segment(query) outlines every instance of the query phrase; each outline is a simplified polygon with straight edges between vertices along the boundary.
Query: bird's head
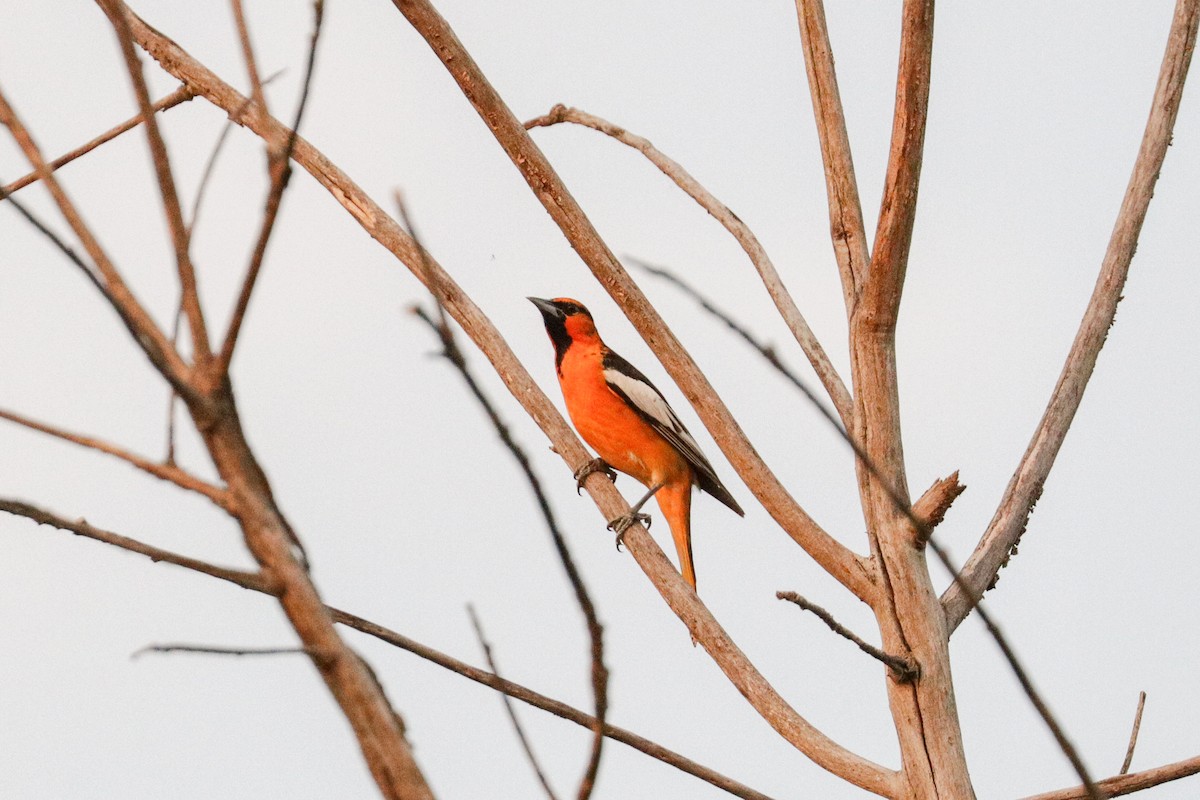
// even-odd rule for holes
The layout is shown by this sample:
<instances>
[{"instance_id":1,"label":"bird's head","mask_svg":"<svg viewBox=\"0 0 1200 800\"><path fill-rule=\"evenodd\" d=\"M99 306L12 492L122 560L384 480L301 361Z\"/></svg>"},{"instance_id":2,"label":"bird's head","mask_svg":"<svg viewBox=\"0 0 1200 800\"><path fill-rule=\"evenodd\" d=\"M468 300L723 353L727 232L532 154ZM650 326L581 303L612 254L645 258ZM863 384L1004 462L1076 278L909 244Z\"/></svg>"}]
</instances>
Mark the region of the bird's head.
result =
<instances>
[{"instance_id":1,"label":"bird's head","mask_svg":"<svg viewBox=\"0 0 1200 800\"><path fill-rule=\"evenodd\" d=\"M575 342L585 343L599 340L595 325L591 313L579 301L569 298L544 299L533 297L528 298L537 307L542 316L548 334L555 348L556 354L556 363L560 363L568 347Z\"/></svg>"},{"instance_id":2,"label":"bird's head","mask_svg":"<svg viewBox=\"0 0 1200 800\"><path fill-rule=\"evenodd\" d=\"M551 300L529 297L528 299L539 309L548 332L553 340L555 330L562 331L572 339L578 341L596 335L596 330L592 315L580 302L570 298L556 298Z\"/></svg>"}]
</instances>

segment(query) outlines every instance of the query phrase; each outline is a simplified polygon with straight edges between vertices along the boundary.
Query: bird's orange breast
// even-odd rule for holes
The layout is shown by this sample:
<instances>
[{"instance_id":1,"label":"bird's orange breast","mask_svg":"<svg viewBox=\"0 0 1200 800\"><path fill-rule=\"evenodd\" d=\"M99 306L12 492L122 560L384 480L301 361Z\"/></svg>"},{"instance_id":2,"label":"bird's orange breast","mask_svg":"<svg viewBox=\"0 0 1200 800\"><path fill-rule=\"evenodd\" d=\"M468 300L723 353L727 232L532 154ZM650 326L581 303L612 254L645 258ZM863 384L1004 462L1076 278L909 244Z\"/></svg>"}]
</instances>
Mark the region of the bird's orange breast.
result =
<instances>
[{"instance_id":1,"label":"bird's orange breast","mask_svg":"<svg viewBox=\"0 0 1200 800\"><path fill-rule=\"evenodd\" d=\"M568 412L577 431L599 456L616 469L631 476L646 486L662 483L676 483L684 479L691 483L691 467L679 452L661 436L619 395L612 390L604 379L601 347L574 342L568 350L560 366L559 378Z\"/></svg>"}]
</instances>

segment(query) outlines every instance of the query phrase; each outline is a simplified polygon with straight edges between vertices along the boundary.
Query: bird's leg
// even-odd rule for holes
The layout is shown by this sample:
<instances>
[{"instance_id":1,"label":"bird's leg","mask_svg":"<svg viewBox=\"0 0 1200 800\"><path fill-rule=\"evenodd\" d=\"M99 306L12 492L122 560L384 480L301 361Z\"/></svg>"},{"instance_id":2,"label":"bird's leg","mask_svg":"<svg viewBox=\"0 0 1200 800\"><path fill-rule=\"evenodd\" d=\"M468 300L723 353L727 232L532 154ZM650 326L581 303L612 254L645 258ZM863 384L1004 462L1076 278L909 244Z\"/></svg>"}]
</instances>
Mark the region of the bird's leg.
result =
<instances>
[{"instance_id":1,"label":"bird's leg","mask_svg":"<svg viewBox=\"0 0 1200 800\"><path fill-rule=\"evenodd\" d=\"M597 457L587 462L576 471L573 476L577 482L577 494L580 494L584 487L584 483L587 477L596 472L601 472L607 475L611 481L615 482L617 475L615 471L604 459Z\"/></svg>"},{"instance_id":2,"label":"bird's leg","mask_svg":"<svg viewBox=\"0 0 1200 800\"><path fill-rule=\"evenodd\" d=\"M667 483L663 481L654 486L640 499L632 506L630 512L609 522L607 528L616 533L616 546L619 552L623 543L624 536L629 527L638 522L644 523L648 529L651 523L650 515L638 513L646 502L658 492Z\"/></svg>"}]
</instances>

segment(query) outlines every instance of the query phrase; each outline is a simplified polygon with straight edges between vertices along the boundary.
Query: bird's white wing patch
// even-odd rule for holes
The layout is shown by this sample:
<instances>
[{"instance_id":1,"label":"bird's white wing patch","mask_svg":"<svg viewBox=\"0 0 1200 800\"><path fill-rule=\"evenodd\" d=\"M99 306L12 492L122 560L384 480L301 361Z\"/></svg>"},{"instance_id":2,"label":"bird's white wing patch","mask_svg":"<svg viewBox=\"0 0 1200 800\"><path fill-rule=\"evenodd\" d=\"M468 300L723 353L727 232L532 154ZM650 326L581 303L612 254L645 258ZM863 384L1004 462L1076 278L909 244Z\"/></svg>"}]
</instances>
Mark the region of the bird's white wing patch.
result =
<instances>
[{"instance_id":1,"label":"bird's white wing patch","mask_svg":"<svg viewBox=\"0 0 1200 800\"><path fill-rule=\"evenodd\" d=\"M670 443L676 446L693 465L711 473L711 468L701 452L698 445L678 417L655 387L648 383L611 366L603 371L607 383L626 397Z\"/></svg>"}]
</instances>

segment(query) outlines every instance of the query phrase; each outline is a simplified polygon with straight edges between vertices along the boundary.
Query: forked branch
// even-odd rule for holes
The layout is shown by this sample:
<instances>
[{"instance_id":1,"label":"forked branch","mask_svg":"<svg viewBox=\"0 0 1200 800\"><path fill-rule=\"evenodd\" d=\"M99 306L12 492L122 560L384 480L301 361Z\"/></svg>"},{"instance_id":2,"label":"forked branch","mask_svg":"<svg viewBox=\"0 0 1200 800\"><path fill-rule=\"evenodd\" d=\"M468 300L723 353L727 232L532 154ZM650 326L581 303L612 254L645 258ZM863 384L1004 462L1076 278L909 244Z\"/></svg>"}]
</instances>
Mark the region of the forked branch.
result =
<instances>
[{"instance_id":1,"label":"forked branch","mask_svg":"<svg viewBox=\"0 0 1200 800\"><path fill-rule=\"evenodd\" d=\"M213 363L208 380L211 385L218 385L225 379L256 282L262 268L269 242L272 236L291 173L291 155L310 95L316 60L316 54L324 17L324 0L314 0L314 21L300 98L292 125L282 147L278 148L272 142L267 143L267 168L270 184L258 235L231 318L228 330L218 355ZM255 104L264 116L268 115L263 92L263 82L259 80L240 0L233 0L253 91Z\"/></svg>"},{"instance_id":2,"label":"forked branch","mask_svg":"<svg viewBox=\"0 0 1200 800\"><path fill-rule=\"evenodd\" d=\"M85 272L117 313L134 340L167 381L183 396L189 396L196 402L203 402L189 384L191 370L133 293L56 178L30 133L15 112L2 91L0 91L0 124L5 125L37 176L51 195L64 219L83 246L100 278L60 242L54 239Z\"/></svg>"},{"instance_id":3,"label":"forked branch","mask_svg":"<svg viewBox=\"0 0 1200 800\"><path fill-rule=\"evenodd\" d=\"M143 118L140 113L48 163L50 170L55 171L141 124ZM154 103L152 108L156 113L169 110L196 97L186 86L181 86L170 94ZM37 172L31 172L21 178L14 181L0 190L0 198L12 194L39 180Z\"/></svg>"},{"instance_id":4,"label":"forked branch","mask_svg":"<svg viewBox=\"0 0 1200 800\"><path fill-rule=\"evenodd\" d=\"M195 362L205 364L210 356L208 334L200 301L195 272L190 255L190 235L185 224L166 145L161 133L137 52L119 3L112 0L96 0L113 26L141 113L162 200L165 217L174 247L183 306L188 322Z\"/></svg>"},{"instance_id":5,"label":"forked branch","mask_svg":"<svg viewBox=\"0 0 1200 800\"><path fill-rule=\"evenodd\" d=\"M29 519L40 525L46 525L147 557L155 563L167 563L228 582L245 589L274 596L279 589L261 573L230 569L168 551L89 524L82 520L72 521L28 503L0 498L0 511ZM589 729L597 723L593 717L566 704L468 664L359 616L326 605L326 611L339 624L359 631L527 704ZM744 800L772 800L767 796L630 731L605 723L604 736L629 746Z\"/></svg>"},{"instance_id":6,"label":"forked branch","mask_svg":"<svg viewBox=\"0 0 1200 800\"><path fill-rule=\"evenodd\" d=\"M860 307L856 307L855 314L864 316L873 330L894 332L908 260L914 224L927 116L931 73L934 6L933 0L905 0L902 18L901 47L891 145L879 218L869 270L863 285Z\"/></svg>"},{"instance_id":7,"label":"forked branch","mask_svg":"<svg viewBox=\"0 0 1200 800\"><path fill-rule=\"evenodd\" d=\"M429 289L437 291L443 305L487 357L511 393L552 441L556 450L573 472L591 458L556 409L529 375L487 317L436 262L421 254L418 245L359 187L300 136L293 157L344 206L368 233L398 257ZM896 793L897 774L845 749L811 725L780 697L691 591L651 537L638 525L626 535L626 544L656 588L749 702L783 737L823 767L868 790L888 797ZM170 73L267 140L287 135L282 125L265 115L237 113L246 99L172 42L127 11L137 41ZM823 552L823 560L832 563L834 571L865 594L869 592L869 571L840 544ZM606 520L628 512L628 505L614 487L603 481L590 481L588 489ZM508 119L525 136L519 122L509 112ZM846 563L844 553L855 560Z\"/></svg>"},{"instance_id":8,"label":"forked branch","mask_svg":"<svg viewBox=\"0 0 1200 800\"><path fill-rule=\"evenodd\" d=\"M393 0L394 4L431 47L577 253L648 344L697 413L728 460L768 513L817 563L864 602L872 603L876 592L874 566L829 535L800 506L764 462L702 372L609 249L541 151L487 79L448 24L427 0Z\"/></svg>"}]
</instances>

